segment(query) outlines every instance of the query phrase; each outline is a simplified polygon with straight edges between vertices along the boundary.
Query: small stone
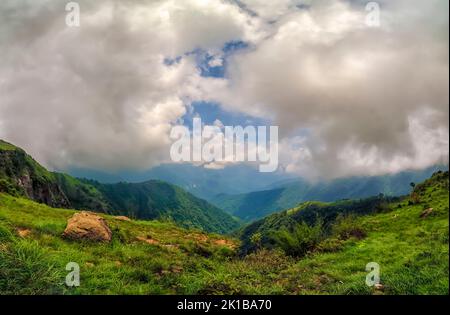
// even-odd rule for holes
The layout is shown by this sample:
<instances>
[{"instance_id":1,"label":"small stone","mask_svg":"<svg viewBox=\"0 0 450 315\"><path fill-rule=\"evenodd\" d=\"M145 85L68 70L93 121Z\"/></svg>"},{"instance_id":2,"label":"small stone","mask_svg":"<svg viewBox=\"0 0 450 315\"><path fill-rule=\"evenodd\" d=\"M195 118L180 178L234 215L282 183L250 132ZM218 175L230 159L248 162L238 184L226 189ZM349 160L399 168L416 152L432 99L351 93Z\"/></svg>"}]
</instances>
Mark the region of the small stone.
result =
<instances>
[{"instance_id":1,"label":"small stone","mask_svg":"<svg viewBox=\"0 0 450 315\"><path fill-rule=\"evenodd\" d=\"M383 291L384 289L384 285L380 283L376 283L378 284L374 284L376 285L374 286L376 290Z\"/></svg>"},{"instance_id":2,"label":"small stone","mask_svg":"<svg viewBox=\"0 0 450 315\"><path fill-rule=\"evenodd\" d=\"M431 213L432 214L434 209L433 208L429 208L425 210L420 214L420 218L424 218L428 217Z\"/></svg>"}]
</instances>

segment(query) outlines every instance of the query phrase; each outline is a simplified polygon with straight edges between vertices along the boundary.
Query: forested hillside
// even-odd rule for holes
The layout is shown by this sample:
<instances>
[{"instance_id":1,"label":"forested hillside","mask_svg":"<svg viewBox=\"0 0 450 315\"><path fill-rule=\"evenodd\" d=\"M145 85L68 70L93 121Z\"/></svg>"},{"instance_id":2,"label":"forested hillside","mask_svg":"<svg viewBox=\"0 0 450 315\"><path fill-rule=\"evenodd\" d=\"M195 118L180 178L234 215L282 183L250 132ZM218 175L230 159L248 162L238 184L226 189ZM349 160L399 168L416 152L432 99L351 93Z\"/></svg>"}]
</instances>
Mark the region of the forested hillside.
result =
<instances>
[{"instance_id":1,"label":"forested hillside","mask_svg":"<svg viewBox=\"0 0 450 315\"><path fill-rule=\"evenodd\" d=\"M79 179L61 173L49 172L23 150L11 144L0 140L0 192L4 192L14 196L23 196L54 207L85 209L106 213L127 215L133 218L172 220L182 226L197 228L212 232L229 232L238 227L238 223L233 217L205 201L196 197L176 186L160 181L150 181L142 183L135 183L101 184L97 182Z\"/></svg>"}]
</instances>

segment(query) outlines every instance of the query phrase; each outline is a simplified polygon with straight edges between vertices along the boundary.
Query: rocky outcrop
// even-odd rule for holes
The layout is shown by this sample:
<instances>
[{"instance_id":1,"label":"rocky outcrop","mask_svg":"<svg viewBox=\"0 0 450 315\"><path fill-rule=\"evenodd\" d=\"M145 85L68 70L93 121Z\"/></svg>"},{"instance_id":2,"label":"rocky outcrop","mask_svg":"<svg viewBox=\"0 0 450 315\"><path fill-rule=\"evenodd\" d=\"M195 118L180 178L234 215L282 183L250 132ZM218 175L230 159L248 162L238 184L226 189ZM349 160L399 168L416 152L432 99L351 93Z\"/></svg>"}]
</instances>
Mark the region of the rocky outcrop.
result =
<instances>
[{"instance_id":1,"label":"rocky outcrop","mask_svg":"<svg viewBox=\"0 0 450 315\"><path fill-rule=\"evenodd\" d=\"M92 212L82 211L82 212L74 214L69 220L66 228L63 234L64 237L75 240L85 240L105 242L110 242L112 238L112 233L106 221L106 220Z\"/></svg>"},{"instance_id":2,"label":"rocky outcrop","mask_svg":"<svg viewBox=\"0 0 450 315\"><path fill-rule=\"evenodd\" d=\"M52 174L46 170L36 162L21 149L18 148L10 150L0 150L0 191L15 195L22 195L38 202L46 204L53 207L60 207L69 208L71 205L68 199L60 187L55 181Z\"/></svg>"}]
</instances>

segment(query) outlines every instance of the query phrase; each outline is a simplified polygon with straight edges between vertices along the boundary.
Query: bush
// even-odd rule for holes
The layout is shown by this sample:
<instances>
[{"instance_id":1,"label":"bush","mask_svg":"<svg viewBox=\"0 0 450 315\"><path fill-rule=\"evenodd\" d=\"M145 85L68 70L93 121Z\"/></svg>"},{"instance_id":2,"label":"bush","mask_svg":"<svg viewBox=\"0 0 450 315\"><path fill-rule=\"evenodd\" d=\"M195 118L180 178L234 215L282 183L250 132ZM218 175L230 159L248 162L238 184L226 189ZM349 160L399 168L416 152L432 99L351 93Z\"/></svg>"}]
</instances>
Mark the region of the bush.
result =
<instances>
[{"instance_id":1,"label":"bush","mask_svg":"<svg viewBox=\"0 0 450 315\"><path fill-rule=\"evenodd\" d=\"M3 192L17 197L22 195L20 190L17 186L13 184L9 181L5 179L1 178L0 179L0 192Z\"/></svg>"},{"instance_id":2,"label":"bush","mask_svg":"<svg viewBox=\"0 0 450 315\"><path fill-rule=\"evenodd\" d=\"M274 250L262 249L250 254L243 259L245 263L247 268L255 270L259 272L267 274L280 271L285 269L293 262L290 258L285 256L284 252L280 250Z\"/></svg>"},{"instance_id":3,"label":"bush","mask_svg":"<svg viewBox=\"0 0 450 315\"><path fill-rule=\"evenodd\" d=\"M322 222L318 222L313 226L309 226L303 222L298 224L297 224L290 230L284 228L279 231L273 232L272 238L278 247L279 246L288 256L294 256L298 257L306 255L310 251L314 250L317 245L323 238L324 233L323 232Z\"/></svg>"},{"instance_id":4,"label":"bush","mask_svg":"<svg viewBox=\"0 0 450 315\"><path fill-rule=\"evenodd\" d=\"M317 249L320 252L336 252L342 249L344 241L340 239L332 238L328 238L318 244Z\"/></svg>"},{"instance_id":5,"label":"bush","mask_svg":"<svg viewBox=\"0 0 450 315\"><path fill-rule=\"evenodd\" d=\"M418 204L422 201L421 200L419 193L415 192L413 192L410 197L410 199L409 204L412 205Z\"/></svg>"},{"instance_id":6,"label":"bush","mask_svg":"<svg viewBox=\"0 0 450 315\"><path fill-rule=\"evenodd\" d=\"M262 240L262 234L260 232L256 232L258 233L254 233L250 238L250 243L251 241L252 245L256 246L257 249L259 249L261 248Z\"/></svg>"},{"instance_id":7,"label":"bush","mask_svg":"<svg viewBox=\"0 0 450 315\"><path fill-rule=\"evenodd\" d=\"M358 221L354 215L344 216L341 215L337 217L336 222L332 226L332 230L331 234L335 237L342 240L346 240L350 238L362 239L368 235L362 226Z\"/></svg>"}]
</instances>

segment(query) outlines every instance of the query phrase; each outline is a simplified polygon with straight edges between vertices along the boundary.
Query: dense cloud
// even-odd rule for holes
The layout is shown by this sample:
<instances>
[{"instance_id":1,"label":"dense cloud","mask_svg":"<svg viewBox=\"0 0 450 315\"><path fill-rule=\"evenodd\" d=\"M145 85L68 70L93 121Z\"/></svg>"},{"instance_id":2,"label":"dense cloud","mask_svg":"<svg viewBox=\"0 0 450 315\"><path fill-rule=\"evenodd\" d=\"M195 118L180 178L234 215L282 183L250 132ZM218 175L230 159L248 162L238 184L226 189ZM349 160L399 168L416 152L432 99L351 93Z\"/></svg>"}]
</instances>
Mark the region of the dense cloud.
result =
<instances>
[{"instance_id":1,"label":"dense cloud","mask_svg":"<svg viewBox=\"0 0 450 315\"><path fill-rule=\"evenodd\" d=\"M0 71L0 104L1 136L26 148L47 165L59 167L72 166L86 166L105 169L130 167L135 168L147 168L167 159L170 127L185 114L192 84L199 79L194 58L184 58L170 66L163 63L166 58L173 58L198 48L219 49L224 43L233 39L246 37L246 15L241 15L235 5L195 1L79 1L81 8L81 28L65 26L65 1L13 1L0 2L0 50L1 54Z\"/></svg>"},{"instance_id":2,"label":"dense cloud","mask_svg":"<svg viewBox=\"0 0 450 315\"><path fill-rule=\"evenodd\" d=\"M0 6L0 137L22 146L47 165L58 168L73 166L104 169L137 168L144 169L168 160L171 127L183 117L193 100L218 101L223 108L268 119L280 126L280 157L286 170L313 177L333 177L356 174L378 174L428 166L448 159L448 1L381 1L381 27L373 28L366 26L365 1L291 0L274 1L242 0L79 1L81 8L81 28L65 26L65 1L2 1ZM231 41L244 41L247 46L228 57L225 78L202 78L194 51L201 50L217 56L209 62L213 65L222 65L222 46ZM176 62L164 62L178 58Z\"/></svg>"},{"instance_id":3,"label":"dense cloud","mask_svg":"<svg viewBox=\"0 0 450 315\"><path fill-rule=\"evenodd\" d=\"M392 1L381 4L381 27L368 27L365 23L366 12L364 6L336 1L314 1L308 10L289 11L273 24L267 37L252 49L233 57L228 75L228 92L223 94L223 99L241 110L245 108L248 113L272 117L287 138L301 128L308 130L308 136L285 139L284 143L285 161L288 169L312 176L340 176L358 174L375 174L400 171L406 168L420 168L448 160L448 19L447 12L448 2L442 1ZM229 98L231 94L240 96L235 99Z\"/></svg>"}]
</instances>

